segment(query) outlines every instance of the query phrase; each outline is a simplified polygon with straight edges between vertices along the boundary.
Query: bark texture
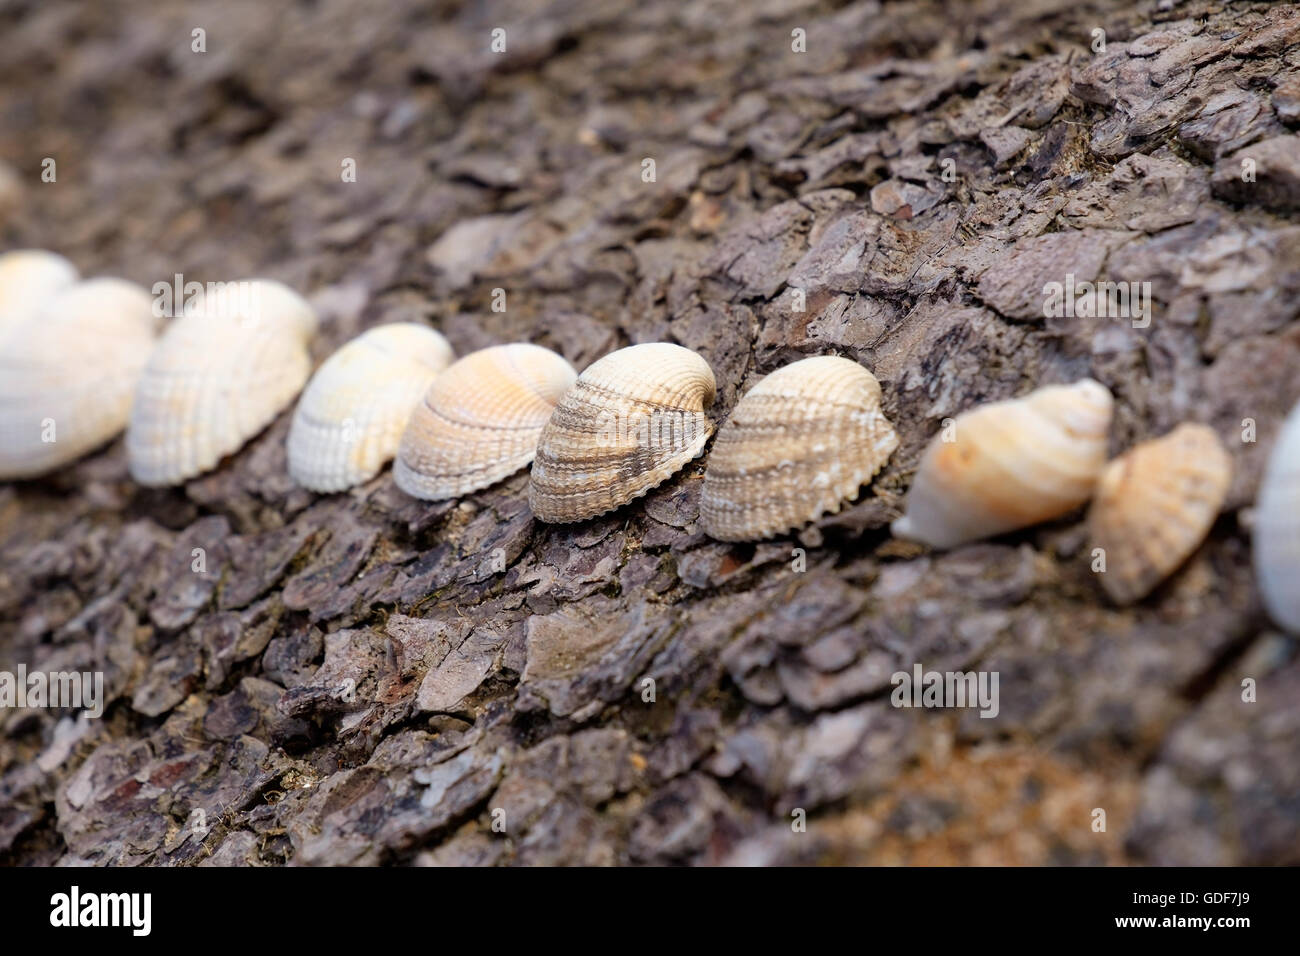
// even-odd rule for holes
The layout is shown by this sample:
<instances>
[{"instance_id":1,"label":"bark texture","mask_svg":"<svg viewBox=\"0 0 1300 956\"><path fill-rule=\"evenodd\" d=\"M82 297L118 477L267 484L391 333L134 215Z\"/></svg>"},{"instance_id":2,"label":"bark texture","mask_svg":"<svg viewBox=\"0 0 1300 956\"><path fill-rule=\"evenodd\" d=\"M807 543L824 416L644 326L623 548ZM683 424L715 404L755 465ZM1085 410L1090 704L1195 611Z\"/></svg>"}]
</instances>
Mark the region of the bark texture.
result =
<instances>
[{"instance_id":1,"label":"bark texture","mask_svg":"<svg viewBox=\"0 0 1300 956\"><path fill-rule=\"evenodd\" d=\"M758 377L799 356L834 352L860 360L878 376L903 444L860 502L794 536L750 547L712 543L695 526L704 458L630 508L572 527L539 525L526 508L526 474L463 500L433 506L404 497L387 473L349 494L321 497L295 488L285 473L286 414L213 473L172 491L144 491L127 478L122 440L45 480L0 487L0 669L104 671L109 704L100 721L44 710L0 711L0 862L29 864L1278 863L1300 863L1300 660L1263 614L1249 563L1249 510L1274 433L1300 388L1300 8L1203 0L838 3L821 0L414 3L141 3L0 3L0 235L4 246L53 248L83 270L142 282L277 277L310 295L324 317L315 360L375 322L428 318L464 352L524 339L557 348L579 367L625 343L672 339L702 353L717 373L719 420ZM1115 609L1094 580L1081 516L939 555L888 536L921 450L945 419L971 406L1087 374L1117 396L1112 452L1193 419L1214 425L1235 460L1235 486L1208 541L1178 574L1136 608ZM891 707L890 674L919 662L928 670L980 669L1000 674L1000 714ZM1043 317L1041 288L1064 275L1153 283L1153 321ZM57 160L57 183L41 182L42 158ZM1257 681L1257 703L1242 702L1242 679Z\"/></svg>"}]
</instances>

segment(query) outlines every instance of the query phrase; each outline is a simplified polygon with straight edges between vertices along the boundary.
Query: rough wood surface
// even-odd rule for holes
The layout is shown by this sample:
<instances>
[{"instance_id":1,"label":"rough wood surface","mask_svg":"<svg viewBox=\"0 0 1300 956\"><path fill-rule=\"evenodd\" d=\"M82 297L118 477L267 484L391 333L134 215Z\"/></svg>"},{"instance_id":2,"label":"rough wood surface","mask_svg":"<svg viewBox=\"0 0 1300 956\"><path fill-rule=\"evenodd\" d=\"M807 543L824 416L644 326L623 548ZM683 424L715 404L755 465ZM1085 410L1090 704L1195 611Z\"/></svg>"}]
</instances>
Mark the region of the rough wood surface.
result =
<instances>
[{"instance_id":1,"label":"rough wood surface","mask_svg":"<svg viewBox=\"0 0 1300 956\"><path fill-rule=\"evenodd\" d=\"M1277 425L1300 391L1300 8L1259 3L1054 0L910 2L568 0L564 2L217 4L0 2L0 231L4 247L54 248L84 271L140 281L278 277L309 294L325 318L315 360L378 321L428 317L462 353L492 343L531 339L582 365L625 343L670 339L700 351L716 370L719 418L757 377L802 354L844 353L875 371L903 444L861 502L794 537L752 547L716 544L695 527L703 459L632 507L574 527L544 527L528 514L525 474L456 503L418 504L382 476L351 494L321 497L294 488L285 472L287 414L214 473L172 491L143 491L127 479L122 440L46 480L0 487L0 668L103 670L111 703L97 722L44 711L0 712L0 862L125 864L566 863L1300 863L1300 661L1263 615L1249 564L1249 508ZM1091 373L1117 396L1112 453L1190 419L1210 423L1229 446L1237 473L1226 511L1188 566L1136 608L1114 609L1090 573L1082 516L942 555L889 538L919 453L944 419L968 407ZM1145 330L1116 319L1042 317L1041 287L1064 274L1153 283L1154 317ZM889 675L913 665L1000 673L1000 715L891 707ZM40 182L42 158L57 159L57 183ZM207 53L191 52L192 29L206 28ZM1258 681L1258 703L1241 702L1245 677ZM1258 442L1239 440L1245 418L1258 423ZM495 27L506 29L506 53L489 50ZM356 160L357 182L341 182L343 159ZM792 52L792 30L806 30L807 53Z\"/></svg>"}]
</instances>

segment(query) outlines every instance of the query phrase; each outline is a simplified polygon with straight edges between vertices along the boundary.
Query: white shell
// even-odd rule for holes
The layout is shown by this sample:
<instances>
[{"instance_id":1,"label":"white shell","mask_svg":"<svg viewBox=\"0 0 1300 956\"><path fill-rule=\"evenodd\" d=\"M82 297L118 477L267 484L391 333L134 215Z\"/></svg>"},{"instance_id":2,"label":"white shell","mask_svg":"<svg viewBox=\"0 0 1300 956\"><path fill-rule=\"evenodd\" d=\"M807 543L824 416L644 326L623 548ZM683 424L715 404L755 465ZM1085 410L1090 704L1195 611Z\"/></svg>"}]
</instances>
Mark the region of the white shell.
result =
<instances>
[{"instance_id":1,"label":"white shell","mask_svg":"<svg viewBox=\"0 0 1300 956\"><path fill-rule=\"evenodd\" d=\"M280 284L252 279L248 296L235 296L224 304L210 301L178 318L168 327L145 367L134 398L127 433L128 460L134 480L145 486L175 485L209 470L268 425L297 396L311 369L306 343L317 322L309 304Z\"/></svg>"},{"instance_id":2,"label":"white shell","mask_svg":"<svg viewBox=\"0 0 1300 956\"><path fill-rule=\"evenodd\" d=\"M1269 614L1277 624L1293 633L1300 634L1300 404L1296 404L1285 420L1269 458L1261 484L1256 507L1253 535L1253 561L1260 591Z\"/></svg>"},{"instance_id":3,"label":"white shell","mask_svg":"<svg viewBox=\"0 0 1300 956\"><path fill-rule=\"evenodd\" d=\"M150 294L142 288L124 280L101 278L70 285L51 295L32 317L11 330L0 350L0 479L35 477L66 464L113 438L125 427L136 382L153 346L155 322Z\"/></svg>"},{"instance_id":4,"label":"white shell","mask_svg":"<svg viewBox=\"0 0 1300 956\"><path fill-rule=\"evenodd\" d=\"M78 278L78 271L68 260L56 254L40 250L20 250L0 255L0 340L17 327L33 317L39 309L52 295L76 282Z\"/></svg>"},{"instance_id":5,"label":"white shell","mask_svg":"<svg viewBox=\"0 0 1300 956\"><path fill-rule=\"evenodd\" d=\"M1068 386L1046 386L1018 399L988 404L961 414L932 440L922 458L906 500L906 515L893 523L893 533L943 549L1061 517L1088 501L1105 464L1113 400L1108 390L1096 381L1085 379Z\"/></svg>"},{"instance_id":6,"label":"white shell","mask_svg":"<svg viewBox=\"0 0 1300 956\"><path fill-rule=\"evenodd\" d=\"M287 443L289 473L299 485L318 492L340 491L372 479L395 454L408 418L436 375L450 364L454 353L444 337L434 330L415 323L395 323L371 329L341 347L316 371L297 405Z\"/></svg>"}]
</instances>

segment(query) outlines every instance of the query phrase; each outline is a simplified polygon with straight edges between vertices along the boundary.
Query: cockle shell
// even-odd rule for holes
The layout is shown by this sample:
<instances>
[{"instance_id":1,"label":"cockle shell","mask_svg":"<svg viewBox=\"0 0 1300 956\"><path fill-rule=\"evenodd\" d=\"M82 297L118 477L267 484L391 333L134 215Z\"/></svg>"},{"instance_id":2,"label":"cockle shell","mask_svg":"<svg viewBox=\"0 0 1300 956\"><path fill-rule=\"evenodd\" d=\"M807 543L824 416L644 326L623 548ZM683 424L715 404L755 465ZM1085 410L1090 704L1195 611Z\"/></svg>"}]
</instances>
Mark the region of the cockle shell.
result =
<instances>
[{"instance_id":1,"label":"cockle shell","mask_svg":"<svg viewBox=\"0 0 1300 956\"><path fill-rule=\"evenodd\" d=\"M270 423L302 389L311 368L306 344L317 322L308 302L280 284L266 280L250 280L249 306L243 296L188 311L168 326L141 375L132 406L127 435L128 460L133 478L144 486L176 485L215 467L223 456L233 453Z\"/></svg>"},{"instance_id":2,"label":"cockle shell","mask_svg":"<svg viewBox=\"0 0 1300 956\"><path fill-rule=\"evenodd\" d=\"M411 414L394 466L394 480L403 491L417 498L439 500L457 497L489 486L529 465L536 453L539 436L561 397L573 385L578 374L562 356L534 344L510 344L484 349L462 358L435 379Z\"/></svg>"},{"instance_id":3,"label":"cockle shell","mask_svg":"<svg viewBox=\"0 0 1300 956\"><path fill-rule=\"evenodd\" d=\"M838 509L878 472L898 445L898 436L880 410L881 388L875 377L858 363L831 355L797 361L768 375L741 399L715 440L705 474L700 505L703 528L710 536L724 541L759 540L790 530Z\"/></svg>"},{"instance_id":4,"label":"cockle shell","mask_svg":"<svg viewBox=\"0 0 1300 956\"><path fill-rule=\"evenodd\" d=\"M150 294L142 288L124 280L101 278L73 284L51 294L29 319L11 330L0 345L0 479L35 477L66 464L113 438L125 427L137 380L154 344L155 320Z\"/></svg>"},{"instance_id":5,"label":"cockle shell","mask_svg":"<svg viewBox=\"0 0 1300 956\"><path fill-rule=\"evenodd\" d=\"M1300 402L1291 411L1280 430L1266 466L1256 505L1253 535L1253 563L1265 606L1275 622L1292 633L1300 634Z\"/></svg>"},{"instance_id":6,"label":"cockle shell","mask_svg":"<svg viewBox=\"0 0 1300 956\"><path fill-rule=\"evenodd\" d=\"M1141 443L1111 462L1101 474L1087 521L1093 547L1103 549L1106 569L1100 574L1102 586L1117 604L1128 604L1142 599L1189 557L1200 546L1219 513L1232 479L1232 462L1214 431L1206 425L1187 423L1158 439Z\"/></svg>"},{"instance_id":7,"label":"cockle shell","mask_svg":"<svg viewBox=\"0 0 1300 956\"><path fill-rule=\"evenodd\" d=\"M287 442L288 470L297 483L313 491L333 493L372 479L395 454L408 419L431 382L451 361L454 353L442 334L416 323L397 323L376 327L350 341L328 358L312 377L298 403Z\"/></svg>"},{"instance_id":8,"label":"cockle shell","mask_svg":"<svg viewBox=\"0 0 1300 956\"><path fill-rule=\"evenodd\" d=\"M52 295L76 282L78 278L78 271L68 260L56 254L41 250L19 250L0 255L0 341L15 328L29 320Z\"/></svg>"},{"instance_id":9,"label":"cockle shell","mask_svg":"<svg viewBox=\"0 0 1300 956\"><path fill-rule=\"evenodd\" d=\"M537 518L549 522L576 522L614 510L659 485L702 453L714 426L703 410L714 401L716 387L712 371L704 359L691 350L670 343L649 343L617 350L592 364L562 398L541 433L529 489L529 504Z\"/></svg>"},{"instance_id":10,"label":"cockle shell","mask_svg":"<svg viewBox=\"0 0 1300 956\"><path fill-rule=\"evenodd\" d=\"M905 502L905 515L893 523L893 534L943 549L1061 517L1088 501L1106 461L1108 432L1113 404L1109 391L1097 381L1085 379L1070 385L1046 386L1017 399L987 404L959 415L932 440L923 455Z\"/></svg>"}]
</instances>

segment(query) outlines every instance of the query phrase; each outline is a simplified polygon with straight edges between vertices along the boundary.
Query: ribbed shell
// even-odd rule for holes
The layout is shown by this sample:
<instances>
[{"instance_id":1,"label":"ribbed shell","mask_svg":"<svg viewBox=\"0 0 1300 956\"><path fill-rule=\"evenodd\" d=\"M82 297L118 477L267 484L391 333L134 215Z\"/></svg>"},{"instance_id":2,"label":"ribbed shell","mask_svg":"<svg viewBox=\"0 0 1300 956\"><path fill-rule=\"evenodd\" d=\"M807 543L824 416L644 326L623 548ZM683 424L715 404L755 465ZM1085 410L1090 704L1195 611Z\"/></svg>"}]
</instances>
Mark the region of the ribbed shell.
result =
<instances>
[{"instance_id":1,"label":"ribbed shell","mask_svg":"<svg viewBox=\"0 0 1300 956\"><path fill-rule=\"evenodd\" d=\"M52 295L76 282L79 276L76 268L62 256L42 250L19 250L0 255L0 344L8 334L34 316Z\"/></svg>"},{"instance_id":2,"label":"ribbed shell","mask_svg":"<svg viewBox=\"0 0 1300 956\"><path fill-rule=\"evenodd\" d=\"M706 361L689 349L666 343L636 345L611 353L589 366L561 400L541 433L529 489L529 506L539 519L549 522L574 522L612 511L657 486L701 454L714 426L704 411L715 398L715 378Z\"/></svg>"},{"instance_id":3,"label":"ribbed shell","mask_svg":"<svg viewBox=\"0 0 1300 956\"><path fill-rule=\"evenodd\" d=\"M703 529L712 537L726 541L759 540L799 527L857 497L860 488L876 474L899 444L897 434L880 409L882 389L872 374L854 361L827 355L800 360L770 374L744 396L719 431L705 473L700 506Z\"/></svg>"},{"instance_id":4,"label":"ribbed shell","mask_svg":"<svg viewBox=\"0 0 1300 956\"><path fill-rule=\"evenodd\" d=\"M318 492L339 492L373 478L395 454L407 421L431 382L453 359L452 349L440 333L415 323L396 323L371 329L339 348L314 374L297 405L287 442L288 468L296 483Z\"/></svg>"},{"instance_id":5,"label":"ribbed shell","mask_svg":"<svg viewBox=\"0 0 1300 956\"><path fill-rule=\"evenodd\" d=\"M541 433L562 395L573 385L578 374L562 356L534 344L510 344L484 349L462 358L434 380L411 414L394 466L394 480L403 491L417 498L439 500L457 497L489 486L527 466L533 460Z\"/></svg>"},{"instance_id":6,"label":"ribbed shell","mask_svg":"<svg viewBox=\"0 0 1300 956\"><path fill-rule=\"evenodd\" d=\"M1217 517L1233 477L1231 460L1211 427L1187 422L1159 439L1141 443L1111 462L1102 473L1088 519L1092 547L1105 551L1105 571L1100 574L1101 584L1117 604L1128 604L1142 599L1198 549Z\"/></svg>"},{"instance_id":7,"label":"ribbed shell","mask_svg":"<svg viewBox=\"0 0 1300 956\"><path fill-rule=\"evenodd\" d=\"M1067 386L1046 386L1017 399L989 404L961 414L951 425L952 441L945 441L947 428L933 439L923 455L906 500L905 515L892 524L894 534L944 549L1011 531L1063 516L1088 501L1106 461L1108 432L1112 411L1112 397L1105 387L1089 378Z\"/></svg>"},{"instance_id":8,"label":"ribbed shell","mask_svg":"<svg viewBox=\"0 0 1300 956\"><path fill-rule=\"evenodd\" d=\"M311 369L306 343L316 323L310 305L283 286L258 281L257 307L227 311L212 307L191 311L171 323L147 363L135 394L127 434L128 459L133 478L144 486L176 485L207 471L265 428L299 393Z\"/></svg>"},{"instance_id":9,"label":"ribbed shell","mask_svg":"<svg viewBox=\"0 0 1300 956\"><path fill-rule=\"evenodd\" d=\"M121 280L104 278L77 283L52 294L31 318L11 330L0 350L0 479L35 477L62 466L112 439L125 427L136 383L153 346L155 324L151 297L143 288Z\"/></svg>"},{"instance_id":10,"label":"ribbed shell","mask_svg":"<svg viewBox=\"0 0 1300 956\"><path fill-rule=\"evenodd\" d=\"M1268 460L1257 500L1253 537L1253 561L1260 590L1267 610L1277 624L1295 634L1300 634L1300 404L1296 404L1284 423Z\"/></svg>"}]
</instances>

